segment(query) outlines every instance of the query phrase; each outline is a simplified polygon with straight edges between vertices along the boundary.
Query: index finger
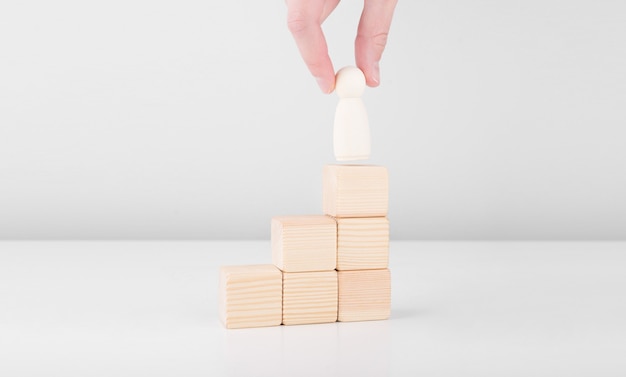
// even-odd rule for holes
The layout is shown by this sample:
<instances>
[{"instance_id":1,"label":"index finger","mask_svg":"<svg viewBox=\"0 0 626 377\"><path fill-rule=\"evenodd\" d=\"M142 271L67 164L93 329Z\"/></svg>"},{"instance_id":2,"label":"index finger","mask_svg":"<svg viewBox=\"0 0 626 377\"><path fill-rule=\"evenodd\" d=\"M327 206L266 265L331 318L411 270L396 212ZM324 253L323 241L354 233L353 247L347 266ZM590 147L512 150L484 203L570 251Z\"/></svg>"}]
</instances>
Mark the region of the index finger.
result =
<instances>
[{"instance_id":1,"label":"index finger","mask_svg":"<svg viewBox=\"0 0 626 377\"><path fill-rule=\"evenodd\" d=\"M322 1L309 1L287 0L288 14L288 26L291 33L294 38L302 57L310 72L316 79L322 91L326 93L333 92L335 76L333 65L328 54L328 49L324 34L321 28L321 19L324 5Z\"/></svg>"}]
</instances>

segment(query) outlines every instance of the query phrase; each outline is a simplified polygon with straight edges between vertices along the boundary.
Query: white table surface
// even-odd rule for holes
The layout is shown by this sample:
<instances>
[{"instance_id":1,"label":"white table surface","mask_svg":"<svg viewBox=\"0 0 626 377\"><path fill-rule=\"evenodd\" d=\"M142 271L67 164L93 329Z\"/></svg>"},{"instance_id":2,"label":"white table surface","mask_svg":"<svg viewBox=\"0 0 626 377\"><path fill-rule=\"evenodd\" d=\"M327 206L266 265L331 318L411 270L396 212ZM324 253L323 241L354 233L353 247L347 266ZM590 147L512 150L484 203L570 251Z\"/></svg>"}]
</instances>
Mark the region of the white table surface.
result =
<instances>
[{"instance_id":1,"label":"white table surface","mask_svg":"<svg viewBox=\"0 0 626 377\"><path fill-rule=\"evenodd\" d=\"M217 273L219 265L271 263L269 241L246 242L0 242L0 376L299 376L626 376L626 243L592 242L575 243L501 242L392 242L390 265L392 273L392 318L386 321L227 330L217 321Z\"/></svg>"}]
</instances>

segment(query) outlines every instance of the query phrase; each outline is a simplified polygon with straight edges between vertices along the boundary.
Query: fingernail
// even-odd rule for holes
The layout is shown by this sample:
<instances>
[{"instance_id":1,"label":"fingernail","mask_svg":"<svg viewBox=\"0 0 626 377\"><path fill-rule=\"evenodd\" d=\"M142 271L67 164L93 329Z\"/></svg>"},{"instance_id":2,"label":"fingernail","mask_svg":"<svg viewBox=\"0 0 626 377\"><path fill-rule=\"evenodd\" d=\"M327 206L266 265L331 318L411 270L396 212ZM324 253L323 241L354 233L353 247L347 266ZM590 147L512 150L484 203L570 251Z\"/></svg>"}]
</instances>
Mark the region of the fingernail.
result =
<instances>
[{"instance_id":1,"label":"fingernail","mask_svg":"<svg viewBox=\"0 0 626 377\"><path fill-rule=\"evenodd\" d=\"M372 79L374 82L377 87L380 83L380 71L379 62L375 62L373 66Z\"/></svg>"},{"instance_id":2,"label":"fingernail","mask_svg":"<svg viewBox=\"0 0 626 377\"><path fill-rule=\"evenodd\" d=\"M331 93L333 89L332 87L332 83L328 80L326 80L322 78L316 78L318 85L322 91L323 93L327 94Z\"/></svg>"}]
</instances>

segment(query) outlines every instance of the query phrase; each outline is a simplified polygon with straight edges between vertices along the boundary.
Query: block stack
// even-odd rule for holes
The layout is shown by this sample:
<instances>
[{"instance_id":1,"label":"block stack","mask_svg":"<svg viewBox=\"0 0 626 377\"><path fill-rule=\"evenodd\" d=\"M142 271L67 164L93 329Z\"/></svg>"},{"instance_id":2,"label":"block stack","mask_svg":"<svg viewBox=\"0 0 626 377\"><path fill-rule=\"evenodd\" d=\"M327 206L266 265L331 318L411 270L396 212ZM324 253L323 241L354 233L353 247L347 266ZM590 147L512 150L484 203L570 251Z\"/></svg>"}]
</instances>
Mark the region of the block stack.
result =
<instances>
[{"instance_id":1,"label":"block stack","mask_svg":"<svg viewBox=\"0 0 626 377\"><path fill-rule=\"evenodd\" d=\"M273 217L271 227L272 265L225 266L220 269L220 317L226 328L234 328L323 323L339 321L358 321L387 319L390 314L391 283L388 265L389 225L387 217L388 203L388 177L386 168L372 165L327 165L323 173L323 215L283 216Z\"/></svg>"}]
</instances>

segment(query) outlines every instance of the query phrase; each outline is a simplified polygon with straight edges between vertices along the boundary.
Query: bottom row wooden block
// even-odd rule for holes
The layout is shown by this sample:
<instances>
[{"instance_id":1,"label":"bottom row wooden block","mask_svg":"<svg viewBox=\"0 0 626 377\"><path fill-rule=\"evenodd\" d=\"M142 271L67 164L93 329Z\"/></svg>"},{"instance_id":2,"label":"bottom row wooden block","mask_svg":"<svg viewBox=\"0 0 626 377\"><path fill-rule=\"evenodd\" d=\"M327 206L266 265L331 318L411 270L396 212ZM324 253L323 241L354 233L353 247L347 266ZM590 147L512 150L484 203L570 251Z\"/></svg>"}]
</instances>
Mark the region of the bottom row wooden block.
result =
<instances>
[{"instance_id":1,"label":"bottom row wooden block","mask_svg":"<svg viewBox=\"0 0 626 377\"><path fill-rule=\"evenodd\" d=\"M283 272L283 316L282 323L286 325L324 323L333 322L337 321L338 301L338 289L337 272L334 270L331 271L311 272L295 272L293 273Z\"/></svg>"},{"instance_id":2,"label":"bottom row wooden block","mask_svg":"<svg viewBox=\"0 0 626 377\"><path fill-rule=\"evenodd\" d=\"M282 272L273 265L252 265L248 266L223 266L220 271L220 318L227 328L259 327L264 326L324 323L339 321L355 321L380 320L388 318L390 314L391 294L390 274L389 269L341 271L299 272L290 273Z\"/></svg>"},{"instance_id":3,"label":"bottom row wooden block","mask_svg":"<svg viewBox=\"0 0 626 377\"><path fill-rule=\"evenodd\" d=\"M351 270L338 272L338 320L343 322L350 321L383 320L389 318L391 305L391 278L389 269L377 269L375 270Z\"/></svg>"},{"instance_id":4,"label":"bottom row wooden block","mask_svg":"<svg viewBox=\"0 0 626 377\"><path fill-rule=\"evenodd\" d=\"M224 266L220 268L220 282L219 295L220 319L227 328L235 328L256 327L280 325L282 321L282 272L273 265L243 265L241 266Z\"/></svg>"}]
</instances>

